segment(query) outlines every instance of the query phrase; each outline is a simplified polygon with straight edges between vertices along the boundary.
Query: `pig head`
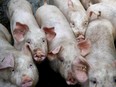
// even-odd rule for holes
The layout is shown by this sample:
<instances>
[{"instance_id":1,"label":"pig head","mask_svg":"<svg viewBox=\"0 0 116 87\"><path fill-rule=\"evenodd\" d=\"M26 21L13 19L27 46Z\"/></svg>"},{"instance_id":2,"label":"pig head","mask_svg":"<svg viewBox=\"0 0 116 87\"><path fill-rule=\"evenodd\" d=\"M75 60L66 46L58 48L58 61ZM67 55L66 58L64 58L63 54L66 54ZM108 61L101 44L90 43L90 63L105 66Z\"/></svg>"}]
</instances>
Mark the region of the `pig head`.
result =
<instances>
[{"instance_id":1,"label":"pig head","mask_svg":"<svg viewBox=\"0 0 116 87\"><path fill-rule=\"evenodd\" d=\"M35 60L39 62L40 61L44 60L47 54L46 55L47 51L47 42L45 37L44 32L42 33L41 34L42 30L37 29L36 33L35 31L30 31L28 26L24 24L18 23L17 21L16 25L16 28L14 29L13 34L15 40L15 44L14 44L16 48L21 48L22 46L21 45L27 44L29 47Z\"/></svg>"},{"instance_id":2,"label":"pig head","mask_svg":"<svg viewBox=\"0 0 116 87\"><path fill-rule=\"evenodd\" d=\"M12 71L11 76L10 78L12 83L14 83L20 87L33 87L37 84L39 75L37 68L34 63L32 57L28 48L28 45L26 48L26 45L23 49L23 51L19 53L20 52L16 53L15 58L15 64L14 68L11 69L11 73Z\"/></svg>"},{"instance_id":3,"label":"pig head","mask_svg":"<svg viewBox=\"0 0 116 87\"><path fill-rule=\"evenodd\" d=\"M85 10L82 5L80 1L78 0L68 0L68 12L67 13L69 14L67 14L69 21L71 27L74 32L74 33L76 36L77 38L79 35L83 35L84 37L88 24L88 17Z\"/></svg>"},{"instance_id":4,"label":"pig head","mask_svg":"<svg viewBox=\"0 0 116 87\"><path fill-rule=\"evenodd\" d=\"M36 85L38 81L38 71L34 63L31 55L29 49L24 47L22 52L21 52L14 50L9 50L13 52L5 51L10 53L8 55L8 53L6 54L9 58L6 63L5 58L4 60L4 64L2 64L2 68L0 67L1 68L0 71L0 78L4 80L12 83L19 87L32 87ZM14 60L14 61L12 60L13 58Z\"/></svg>"}]
</instances>

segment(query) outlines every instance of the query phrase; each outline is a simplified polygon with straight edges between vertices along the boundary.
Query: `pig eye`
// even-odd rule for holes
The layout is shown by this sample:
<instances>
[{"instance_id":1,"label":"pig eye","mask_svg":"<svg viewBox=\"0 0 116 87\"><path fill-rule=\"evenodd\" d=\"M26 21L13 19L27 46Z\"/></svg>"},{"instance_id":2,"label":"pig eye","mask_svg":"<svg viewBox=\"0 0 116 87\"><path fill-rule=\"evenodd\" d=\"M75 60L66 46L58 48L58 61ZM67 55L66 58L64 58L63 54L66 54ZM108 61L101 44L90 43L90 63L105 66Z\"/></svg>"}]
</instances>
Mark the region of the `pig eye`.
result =
<instances>
[{"instance_id":1,"label":"pig eye","mask_svg":"<svg viewBox=\"0 0 116 87\"><path fill-rule=\"evenodd\" d=\"M90 83L97 84L97 82L95 78L94 78L90 80L92 82Z\"/></svg>"},{"instance_id":2,"label":"pig eye","mask_svg":"<svg viewBox=\"0 0 116 87\"><path fill-rule=\"evenodd\" d=\"M88 21L85 21L84 24L86 27L88 25Z\"/></svg>"},{"instance_id":3,"label":"pig eye","mask_svg":"<svg viewBox=\"0 0 116 87\"><path fill-rule=\"evenodd\" d=\"M26 42L29 44L31 44L31 39L28 39Z\"/></svg>"},{"instance_id":4,"label":"pig eye","mask_svg":"<svg viewBox=\"0 0 116 87\"><path fill-rule=\"evenodd\" d=\"M75 24L74 23L70 23L71 28L74 28L75 26Z\"/></svg>"},{"instance_id":5,"label":"pig eye","mask_svg":"<svg viewBox=\"0 0 116 87\"><path fill-rule=\"evenodd\" d=\"M114 83L116 83L116 76L113 77Z\"/></svg>"},{"instance_id":6,"label":"pig eye","mask_svg":"<svg viewBox=\"0 0 116 87\"><path fill-rule=\"evenodd\" d=\"M14 69L10 70L13 72L14 72Z\"/></svg>"},{"instance_id":7,"label":"pig eye","mask_svg":"<svg viewBox=\"0 0 116 87\"><path fill-rule=\"evenodd\" d=\"M42 38L42 42L45 42L45 40L46 39Z\"/></svg>"},{"instance_id":8,"label":"pig eye","mask_svg":"<svg viewBox=\"0 0 116 87\"><path fill-rule=\"evenodd\" d=\"M32 64L30 64L30 67L32 67Z\"/></svg>"}]
</instances>

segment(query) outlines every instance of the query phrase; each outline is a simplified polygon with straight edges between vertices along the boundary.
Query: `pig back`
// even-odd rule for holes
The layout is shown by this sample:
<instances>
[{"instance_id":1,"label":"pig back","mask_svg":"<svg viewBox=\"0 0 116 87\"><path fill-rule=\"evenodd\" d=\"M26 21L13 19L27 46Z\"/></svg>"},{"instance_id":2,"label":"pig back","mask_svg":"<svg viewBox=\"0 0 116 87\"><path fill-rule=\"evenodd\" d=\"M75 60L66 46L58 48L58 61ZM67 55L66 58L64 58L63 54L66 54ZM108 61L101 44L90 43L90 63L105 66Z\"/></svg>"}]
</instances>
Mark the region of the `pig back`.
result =
<instances>
[{"instance_id":1,"label":"pig back","mask_svg":"<svg viewBox=\"0 0 116 87\"><path fill-rule=\"evenodd\" d=\"M68 22L66 18L65 17L57 7L52 5L43 5L45 6L41 6L40 9L39 7L36 13L36 19L38 23L41 27L46 27L44 26L50 27L54 27L55 31L57 34L55 38L59 38L62 37L71 39L76 40L72 38L75 38L73 31L72 31ZM44 13L44 8L46 10ZM49 14L50 12L50 16ZM46 15L47 14L49 15Z\"/></svg>"},{"instance_id":2,"label":"pig back","mask_svg":"<svg viewBox=\"0 0 116 87\"><path fill-rule=\"evenodd\" d=\"M17 12L21 12L20 11L22 8L25 12L34 13L32 11L31 4L26 0L17 0L19 1L15 0L10 0L7 5L7 12L8 10L7 14L10 20L11 16L12 18L13 13L17 11ZM16 8L17 8L17 9L16 10Z\"/></svg>"},{"instance_id":3,"label":"pig back","mask_svg":"<svg viewBox=\"0 0 116 87\"><path fill-rule=\"evenodd\" d=\"M90 39L93 47L93 48L97 47L96 48L98 47L106 49L104 48L107 48L103 46L105 45L114 49L114 28L110 21L106 20L108 19L104 19L100 18L102 19L98 19L91 22L90 23L87 30L86 35L86 37Z\"/></svg>"},{"instance_id":4,"label":"pig back","mask_svg":"<svg viewBox=\"0 0 116 87\"><path fill-rule=\"evenodd\" d=\"M115 59L116 61L116 55L115 51L116 52L114 44L113 33L112 34L113 28L112 23L105 19L98 19L93 21L89 24L86 34L86 37L90 39L92 43L91 53L90 54L86 56L87 61L90 65L91 67L88 73L88 78L89 76L88 82L82 87L94 87L92 86L96 84L96 87L115 87L115 82L113 80L116 75L116 70L114 69L116 69L114 65L113 66Z\"/></svg>"}]
</instances>

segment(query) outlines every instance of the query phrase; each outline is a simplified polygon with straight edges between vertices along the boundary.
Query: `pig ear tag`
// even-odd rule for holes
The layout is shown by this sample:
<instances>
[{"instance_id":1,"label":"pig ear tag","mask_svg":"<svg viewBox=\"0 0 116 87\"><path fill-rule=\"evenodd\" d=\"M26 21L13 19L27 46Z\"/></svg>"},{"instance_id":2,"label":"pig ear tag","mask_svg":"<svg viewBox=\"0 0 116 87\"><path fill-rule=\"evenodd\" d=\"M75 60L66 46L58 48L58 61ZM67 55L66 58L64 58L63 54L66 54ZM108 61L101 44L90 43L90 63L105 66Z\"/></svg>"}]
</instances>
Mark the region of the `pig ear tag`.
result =
<instances>
[{"instance_id":1,"label":"pig ear tag","mask_svg":"<svg viewBox=\"0 0 116 87\"><path fill-rule=\"evenodd\" d=\"M13 68L14 66L14 59L13 54L7 53L9 54L7 54L2 58L0 58L0 71L2 69L9 68Z\"/></svg>"},{"instance_id":2,"label":"pig ear tag","mask_svg":"<svg viewBox=\"0 0 116 87\"><path fill-rule=\"evenodd\" d=\"M22 24L18 22L16 22L16 26L13 32L13 35L16 41L19 42L24 40L24 37L27 32L29 29L27 25L26 24Z\"/></svg>"}]
</instances>

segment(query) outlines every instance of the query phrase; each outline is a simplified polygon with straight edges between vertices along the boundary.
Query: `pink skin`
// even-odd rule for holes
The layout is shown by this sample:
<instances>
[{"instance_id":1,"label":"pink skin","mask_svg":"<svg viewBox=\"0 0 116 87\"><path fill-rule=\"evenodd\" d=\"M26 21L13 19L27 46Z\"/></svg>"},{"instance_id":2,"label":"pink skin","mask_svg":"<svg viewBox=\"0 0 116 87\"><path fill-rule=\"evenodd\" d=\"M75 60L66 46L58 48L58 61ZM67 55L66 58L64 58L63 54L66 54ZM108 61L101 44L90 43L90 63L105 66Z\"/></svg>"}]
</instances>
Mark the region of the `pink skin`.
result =
<instances>
[{"instance_id":1,"label":"pink skin","mask_svg":"<svg viewBox=\"0 0 116 87\"><path fill-rule=\"evenodd\" d=\"M82 61L82 65L86 65L85 62L86 62L84 58L82 57L78 57L82 55L80 55L80 51L78 47L79 45L81 49L82 52L85 52L84 50L87 49L82 49L87 46L86 45L86 43L82 43L85 45L80 45L77 42L74 34L70 27L69 23L68 22L65 18L61 11L56 7L54 6L45 4L38 9L36 13L36 18L39 25L40 23L40 27L42 27L46 34L48 42L48 47L49 49L48 54L48 58L50 62L51 66L54 70L56 70L60 73L62 77L66 79L66 81L69 85L72 84L76 84L78 79L80 81L78 82L83 82L88 79L87 78L86 75L87 77L85 70L84 72L81 69L76 71L77 68L74 68L73 70L73 65L81 65L81 61L80 63L79 60ZM75 63L75 62L73 64L73 60L74 61L79 61ZM84 73L84 75L82 75L81 74L82 71ZM87 53L83 55L90 53L86 51L86 52ZM81 77L76 75L81 75L82 76ZM85 46L83 47L80 46ZM83 78L86 77L85 79ZM48 14L49 12L49 16ZM62 33L63 32L65 33ZM87 45L88 47L88 44Z\"/></svg>"},{"instance_id":2,"label":"pink skin","mask_svg":"<svg viewBox=\"0 0 116 87\"><path fill-rule=\"evenodd\" d=\"M33 80L29 77L25 75L22 77L22 83L21 87L31 87L33 83Z\"/></svg>"},{"instance_id":3,"label":"pink skin","mask_svg":"<svg viewBox=\"0 0 116 87\"><path fill-rule=\"evenodd\" d=\"M6 34L9 35L7 34L11 35L8 33L6 33L5 28L5 27L0 26L0 44L1 42L0 47L1 51L0 52L0 68L3 70L0 70L0 79L2 79L6 81L5 83L8 82L8 83L18 85L15 87L32 87L36 85L38 81L38 71L33 61L32 56L27 46L28 45L23 46L21 51L18 51L7 41ZM5 86L8 87L12 87L10 86ZM3 63L6 65L1 64ZM2 62L1 60L2 58ZM1 87L1 83L0 85Z\"/></svg>"},{"instance_id":4,"label":"pink skin","mask_svg":"<svg viewBox=\"0 0 116 87\"><path fill-rule=\"evenodd\" d=\"M42 51L42 47L40 50L39 43L37 45L36 42L38 41L39 42L38 38L37 41L35 42L34 43L33 38L29 37L31 38L26 38L25 43L26 44L27 44L30 49L31 52L35 60L35 61L39 62L43 61L46 57L46 56L45 52L42 52L46 50L44 48ZM18 21L16 24L16 27L14 31L13 32L13 36L15 37L16 41L15 47L17 48L20 47L21 48L20 44L19 46L21 38L24 39L24 36L28 33L29 29L27 25L19 23ZM45 44L44 41L45 42L44 38L43 41L41 43L43 42L43 44Z\"/></svg>"},{"instance_id":5,"label":"pink skin","mask_svg":"<svg viewBox=\"0 0 116 87\"><path fill-rule=\"evenodd\" d=\"M44 53L38 49L38 51L37 49L34 53L34 57L35 61L39 61L37 62L42 61L46 58L46 57L45 53Z\"/></svg>"},{"instance_id":6,"label":"pink skin","mask_svg":"<svg viewBox=\"0 0 116 87\"><path fill-rule=\"evenodd\" d=\"M73 85L77 83L85 83L83 82L87 81L88 77L87 73L88 75L87 71L89 70L89 65L83 62L79 62L75 61L74 60L71 72L68 73L68 77L66 81L68 83L66 84ZM86 66L85 67L85 65L86 65Z\"/></svg>"}]
</instances>

